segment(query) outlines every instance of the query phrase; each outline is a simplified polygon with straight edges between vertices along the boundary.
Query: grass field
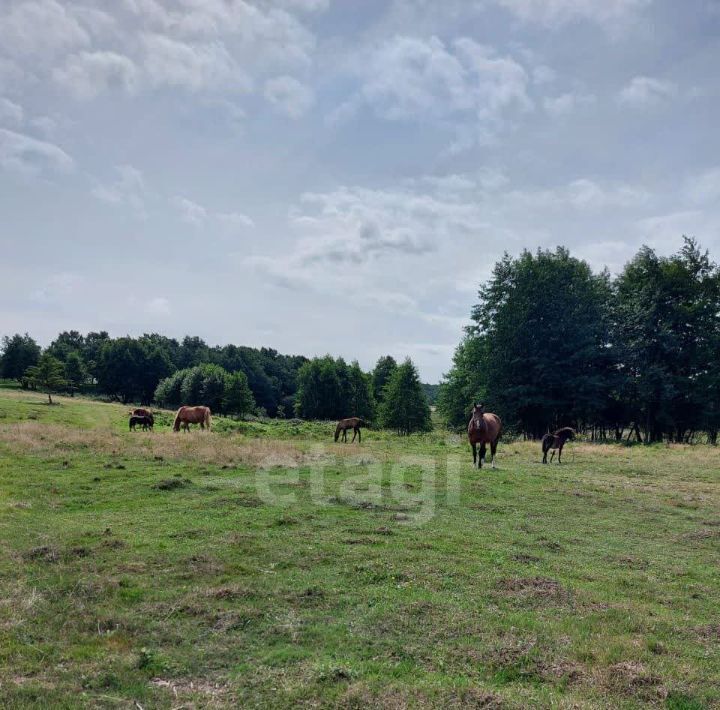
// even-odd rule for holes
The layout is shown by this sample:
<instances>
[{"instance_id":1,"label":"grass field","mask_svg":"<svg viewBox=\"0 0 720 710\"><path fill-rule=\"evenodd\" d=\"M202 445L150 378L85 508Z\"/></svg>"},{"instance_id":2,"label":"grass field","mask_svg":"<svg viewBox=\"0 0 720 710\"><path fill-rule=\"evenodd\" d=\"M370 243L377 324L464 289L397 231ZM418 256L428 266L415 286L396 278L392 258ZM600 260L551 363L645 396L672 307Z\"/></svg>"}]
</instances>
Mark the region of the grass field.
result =
<instances>
[{"instance_id":1,"label":"grass field","mask_svg":"<svg viewBox=\"0 0 720 710\"><path fill-rule=\"evenodd\" d=\"M463 707L720 708L720 451L709 447L632 447L570 444L564 466L541 466L538 444L504 441L499 448L498 470L474 470L463 438L443 431L401 439L387 433L368 431L361 445L332 444L332 424L238 423L216 419L213 433L172 434L166 413L153 433L126 432L126 407L63 397L51 408L41 396L0 389L0 707L212 708L217 707Z\"/></svg>"}]
</instances>

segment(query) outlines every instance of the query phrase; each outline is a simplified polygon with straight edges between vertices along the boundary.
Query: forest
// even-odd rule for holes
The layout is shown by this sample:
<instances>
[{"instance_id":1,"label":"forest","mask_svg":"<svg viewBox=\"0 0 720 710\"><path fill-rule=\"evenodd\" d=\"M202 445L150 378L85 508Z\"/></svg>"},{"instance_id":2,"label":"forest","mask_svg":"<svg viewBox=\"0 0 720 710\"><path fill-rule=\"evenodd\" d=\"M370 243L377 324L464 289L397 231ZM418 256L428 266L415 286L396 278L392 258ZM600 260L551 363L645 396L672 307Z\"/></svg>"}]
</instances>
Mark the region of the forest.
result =
<instances>
[{"instance_id":1,"label":"forest","mask_svg":"<svg viewBox=\"0 0 720 710\"><path fill-rule=\"evenodd\" d=\"M436 404L439 416L450 428L460 429L467 424L471 403L479 401L502 418L506 432L533 439L562 426L572 426L595 440L717 442L720 425L720 269L694 239L685 238L679 252L665 257L644 246L616 277L605 270L598 273L564 248L503 256L479 291L479 298L445 379L440 385L423 385L411 360L399 365L391 356L380 357L371 373L341 358L283 355L272 349L231 345L210 346L199 337L187 336L180 341L157 334L111 338L107 332L62 332L44 351L28 334L3 337L0 375L34 389L95 394L126 403L134 401L172 407L201 401L218 413L312 419L338 419L352 414L405 434L430 428L429 404Z\"/></svg>"},{"instance_id":2,"label":"forest","mask_svg":"<svg viewBox=\"0 0 720 710\"><path fill-rule=\"evenodd\" d=\"M451 426L460 427L467 423L469 402L480 401L503 418L506 428L532 439L565 425L585 431L594 439L689 442L703 439L716 444L720 422L720 270L694 239L685 238L681 250L670 256L661 256L648 247L643 247L614 279L607 271L594 274L587 263L571 256L567 249L526 251L516 258L507 255L494 266L491 278L479 290L479 300L471 313L471 323L454 355L453 364L440 391L438 408Z\"/></svg>"}]
</instances>

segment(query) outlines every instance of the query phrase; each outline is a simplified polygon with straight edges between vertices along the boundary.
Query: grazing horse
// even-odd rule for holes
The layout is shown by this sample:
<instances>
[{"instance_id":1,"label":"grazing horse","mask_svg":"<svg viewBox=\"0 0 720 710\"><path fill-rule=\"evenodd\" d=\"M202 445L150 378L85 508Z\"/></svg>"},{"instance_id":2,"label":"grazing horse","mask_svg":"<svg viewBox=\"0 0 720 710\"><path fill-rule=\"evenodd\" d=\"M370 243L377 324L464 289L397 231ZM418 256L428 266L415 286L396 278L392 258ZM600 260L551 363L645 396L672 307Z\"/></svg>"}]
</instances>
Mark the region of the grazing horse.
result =
<instances>
[{"instance_id":1,"label":"grazing horse","mask_svg":"<svg viewBox=\"0 0 720 710\"><path fill-rule=\"evenodd\" d=\"M142 430L146 431L153 428L154 424L154 419L152 415L132 415L129 419L129 430L134 431L138 425L142 426Z\"/></svg>"},{"instance_id":2,"label":"grazing horse","mask_svg":"<svg viewBox=\"0 0 720 710\"><path fill-rule=\"evenodd\" d=\"M173 431L179 431L181 426L188 432L190 424L200 424L200 428L210 430L211 426L211 411L209 407L203 406L184 406L179 408L175 417L173 425Z\"/></svg>"},{"instance_id":3,"label":"grazing horse","mask_svg":"<svg viewBox=\"0 0 720 710\"><path fill-rule=\"evenodd\" d=\"M130 411L130 416L152 416L152 412L150 410L143 408L136 408Z\"/></svg>"},{"instance_id":4,"label":"grazing horse","mask_svg":"<svg viewBox=\"0 0 720 710\"><path fill-rule=\"evenodd\" d=\"M548 464L547 455L548 451L552 450L550 461L551 464L555 454L555 450L558 450L558 463L561 464L561 456L563 448L566 442L573 439L575 435L575 431L571 427L566 427L558 430L552 434L548 433L542 438L543 463Z\"/></svg>"},{"instance_id":5,"label":"grazing horse","mask_svg":"<svg viewBox=\"0 0 720 710\"><path fill-rule=\"evenodd\" d=\"M475 403L472 411L472 415L468 425L468 436L473 452L473 461L480 470L486 451L486 444L490 443L491 453L491 467L495 469L495 458L498 442L502 429L502 423L499 417L492 413L484 413L483 404ZM480 451L478 457L477 444L480 443Z\"/></svg>"},{"instance_id":6,"label":"grazing horse","mask_svg":"<svg viewBox=\"0 0 720 710\"><path fill-rule=\"evenodd\" d=\"M361 443L361 427L367 427L368 425L362 418L355 417L344 419L339 421L336 427L334 439L337 443L341 433L343 442L347 442L347 429L353 429L354 433L351 444L355 441L356 435L358 438L358 442Z\"/></svg>"}]
</instances>

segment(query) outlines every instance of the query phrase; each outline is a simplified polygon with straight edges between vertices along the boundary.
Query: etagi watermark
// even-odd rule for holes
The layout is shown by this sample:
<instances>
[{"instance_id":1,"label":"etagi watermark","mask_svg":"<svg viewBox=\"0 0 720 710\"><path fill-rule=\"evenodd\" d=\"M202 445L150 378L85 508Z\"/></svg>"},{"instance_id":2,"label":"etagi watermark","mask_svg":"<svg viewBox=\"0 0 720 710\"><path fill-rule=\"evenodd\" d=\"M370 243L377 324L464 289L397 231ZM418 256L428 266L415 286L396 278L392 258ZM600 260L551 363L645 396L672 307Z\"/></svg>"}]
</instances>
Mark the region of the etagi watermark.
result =
<instances>
[{"instance_id":1,"label":"etagi watermark","mask_svg":"<svg viewBox=\"0 0 720 710\"><path fill-rule=\"evenodd\" d=\"M419 527L430 521L440 508L459 507L463 474L467 477L469 466L461 457L409 455L387 462L366 454L355 456L339 456L319 444L306 454L306 462L287 466L270 456L255 470L255 487L258 498L268 505L289 509L310 500L313 505L320 507L343 505L354 508L394 513L397 520L406 525Z\"/></svg>"}]
</instances>

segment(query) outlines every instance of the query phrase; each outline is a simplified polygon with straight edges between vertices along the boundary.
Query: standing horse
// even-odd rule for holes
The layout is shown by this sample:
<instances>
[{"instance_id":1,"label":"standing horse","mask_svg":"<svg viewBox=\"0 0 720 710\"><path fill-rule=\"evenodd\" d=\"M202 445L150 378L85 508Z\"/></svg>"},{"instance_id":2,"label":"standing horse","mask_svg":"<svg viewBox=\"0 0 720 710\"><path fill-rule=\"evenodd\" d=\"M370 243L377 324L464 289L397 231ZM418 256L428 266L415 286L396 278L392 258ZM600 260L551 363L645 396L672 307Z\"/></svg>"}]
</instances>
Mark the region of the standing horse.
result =
<instances>
[{"instance_id":1,"label":"standing horse","mask_svg":"<svg viewBox=\"0 0 720 710\"><path fill-rule=\"evenodd\" d=\"M140 425L143 431L152 430L154 423L154 419L152 415L131 415L129 419L129 430L134 431L136 426Z\"/></svg>"},{"instance_id":2,"label":"standing horse","mask_svg":"<svg viewBox=\"0 0 720 710\"><path fill-rule=\"evenodd\" d=\"M358 438L358 442L361 443L361 427L366 427L369 425L363 419L356 417L345 419L339 421L336 427L334 439L337 443L341 433L343 442L347 442L347 429L353 429L354 433L351 444L355 441L356 435Z\"/></svg>"},{"instance_id":3,"label":"standing horse","mask_svg":"<svg viewBox=\"0 0 720 710\"><path fill-rule=\"evenodd\" d=\"M486 444L490 443L491 453L491 467L495 469L495 458L498 442L502 429L502 423L499 417L492 413L484 413L483 404L475 403L472 411L472 415L468 425L468 438L472 447L474 464L481 470L486 451ZM477 446L479 442L480 450L478 457Z\"/></svg>"},{"instance_id":4,"label":"standing horse","mask_svg":"<svg viewBox=\"0 0 720 710\"><path fill-rule=\"evenodd\" d=\"M209 431L211 427L211 411L209 407L203 406L184 406L179 408L174 420L173 427L173 431L179 431L182 425L185 431L189 431L189 424L200 424L201 429L207 428Z\"/></svg>"},{"instance_id":5,"label":"standing horse","mask_svg":"<svg viewBox=\"0 0 720 710\"><path fill-rule=\"evenodd\" d=\"M555 454L555 450L558 450L558 463L561 464L561 456L563 448L566 442L573 439L575 435L574 429L566 427L558 430L551 434L549 433L544 436L542 440L543 464L547 464L547 454L549 450L552 450L550 461L551 464Z\"/></svg>"},{"instance_id":6,"label":"standing horse","mask_svg":"<svg viewBox=\"0 0 720 710\"><path fill-rule=\"evenodd\" d=\"M144 408L135 408L130 413L130 429L134 430L134 426L132 422L133 419L140 420L135 422L135 424L142 424L145 431L148 428L153 429L154 425L154 416L151 411Z\"/></svg>"}]
</instances>

